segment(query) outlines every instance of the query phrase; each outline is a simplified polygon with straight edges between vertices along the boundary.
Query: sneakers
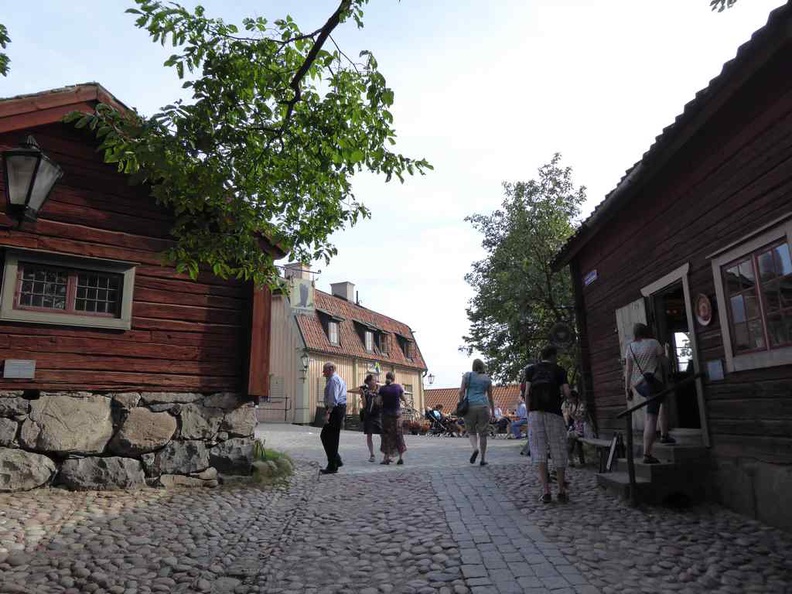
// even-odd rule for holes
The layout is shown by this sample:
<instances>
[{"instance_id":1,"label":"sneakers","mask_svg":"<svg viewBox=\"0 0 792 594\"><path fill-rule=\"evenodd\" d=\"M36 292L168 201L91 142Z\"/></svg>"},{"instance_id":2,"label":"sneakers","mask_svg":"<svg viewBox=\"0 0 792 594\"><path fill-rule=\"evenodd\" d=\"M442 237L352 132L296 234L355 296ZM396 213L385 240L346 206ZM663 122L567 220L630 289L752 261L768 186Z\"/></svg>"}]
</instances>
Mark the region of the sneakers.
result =
<instances>
[{"instance_id":1,"label":"sneakers","mask_svg":"<svg viewBox=\"0 0 792 594\"><path fill-rule=\"evenodd\" d=\"M551 503L552 501L552 497L550 493L544 493L538 500L542 503Z\"/></svg>"},{"instance_id":2,"label":"sneakers","mask_svg":"<svg viewBox=\"0 0 792 594\"><path fill-rule=\"evenodd\" d=\"M472 464L474 464L479 454L479 450L475 450L470 457L469 462Z\"/></svg>"},{"instance_id":3,"label":"sneakers","mask_svg":"<svg viewBox=\"0 0 792 594\"><path fill-rule=\"evenodd\" d=\"M321 474L325 475L338 473L338 469L328 468L321 468L320 471Z\"/></svg>"},{"instance_id":4,"label":"sneakers","mask_svg":"<svg viewBox=\"0 0 792 594\"><path fill-rule=\"evenodd\" d=\"M569 502L569 498L567 492L559 492L557 495L557 501L560 503L567 503Z\"/></svg>"},{"instance_id":5,"label":"sneakers","mask_svg":"<svg viewBox=\"0 0 792 594\"><path fill-rule=\"evenodd\" d=\"M399 458L397 462L395 463L398 465L403 465L404 463L403 459Z\"/></svg>"},{"instance_id":6,"label":"sneakers","mask_svg":"<svg viewBox=\"0 0 792 594\"><path fill-rule=\"evenodd\" d=\"M371 455L369 458L369 462L372 463L376 460L374 455Z\"/></svg>"},{"instance_id":7,"label":"sneakers","mask_svg":"<svg viewBox=\"0 0 792 594\"><path fill-rule=\"evenodd\" d=\"M675 439L668 434L664 434L666 435L661 435L660 442L661 444L665 444L672 445L677 443Z\"/></svg>"},{"instance_id":8,"label":"sneakers","mask_svg":"<svg viewBox=\"0 0 792 594\"><path fill-rule=\"evenodd\" d=\"M481 465L479 466L487 466L489 463L485 461L482 460L479 464Z\"/></svg>"},{"instance_id":9,"label":"sneakers","mask_svg":"<svg viewBox=\"0 0 792 594\"><path fill-rule=\"evenodd\" d=\"M643 459L643 463L648 464L659 464L660 462L658 459L651 455L645 455Z\"/></svg>"}]
</instances>

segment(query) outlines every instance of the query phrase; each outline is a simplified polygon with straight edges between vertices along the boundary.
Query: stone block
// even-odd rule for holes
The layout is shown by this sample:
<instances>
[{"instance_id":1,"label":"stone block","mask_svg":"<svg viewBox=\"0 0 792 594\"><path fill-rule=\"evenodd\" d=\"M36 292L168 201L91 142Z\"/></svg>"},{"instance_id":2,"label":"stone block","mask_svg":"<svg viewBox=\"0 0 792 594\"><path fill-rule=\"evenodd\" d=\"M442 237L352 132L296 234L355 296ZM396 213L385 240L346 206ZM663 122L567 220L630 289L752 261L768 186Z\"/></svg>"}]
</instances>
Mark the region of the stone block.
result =
<instances>
[{"instance_id":1,"label":"stone block","mask_svg":"<svg viewBox=\"0 0 792 594\"><path fill-rule=\"evenodd\" d=\"M207 487L211 488L216 487L219 485L217 478L205 480L195 476L190 476L167 474L160 475L160 482L163 487L170 488L179 486L190 487Z\"/></svg>"},{"instance_id":2,"label":"stone block","mask_svg":"<svg viewBox=\"0 0 792 594\"><path fill-rule=\"evenodd\" d=\"M21 390L6 390L4 391L0 391L0 399L7 398L22 397L25 391Z\"/></svg>"},{"instance_id":3,"label":"stone block","mask_svg":"<svg viewBox=\"0 0 792 594\"><path fill-rule=\"evenodd\" d=\"M31 402L31 410L28 418L23 425L20 438L25 448L62 454L71 453L102 453L113 432L110 399L103 396L77 394L79 395L49 394Z\"/></svg>"},{"instance_id":4,"label":"stone block","mask_svg":"<svg viewBox=\"0 0 792 594\"><path fill-rule=\"evenodd\" d=\"M154 451L166 445L172 438L177 428L177 420L167 412L156 413L142 407L136 407L131 410L118 431L108 444L108 449L112 452L124 456L135 456Z\"/></svg>"},{"instance_id":5,"label":"stone block","mask_svg":"<svg viewBox=\"0 0 792 594\"><path fill-rule=\"evenodd\" d=\"M757 515L760 521L792 532L792 509L789 505L787 497L782 495L792 493L792 467L762 462L757 462L754 480Z\"/></svg>"},{"instance_id":6,"label":"stone block","mask_svg":"<svg viewBox=\"0 0 792 594\"><path fill-rule=\"evenodd\" d=\"M18 428L18 423L12 419L4 418L0 418L0 446L7 447L11 446L15 441Z\"/></svg>"},{"instance_id":7,"label":"stone block","mask_svg":"<svg viewBox=\"0 0 792 594\"><path fill-rule=\"evenodd\" d=\"M190 403L199 401L204 395L197 393L180 392L176 393L170 392L141 392L141 399L146 405L170 403Z\"/></svg>"},{"instance_id":8,"label":"stone block","mask_svg":"<svg viewBox=\"0 0 792 594\"><path fill-rule=\"evenodd\" d=\"M0 492L23 491L33 489L49 483L57 469L55 462L46 456L18 449L6 448L0 448Z\"/></svg>"},{"instance_id":9,"label":"stone block","mask_svg":"<svg viewBox=\"0 0 792 594\"><path fill-rule=\"evenodd\" d=\"M211 465L216 468L220 472L226 474L249 474L251 471L252 460L253 440L250 438L232 438L211 448L209 452L209 458Z\"/></svg>"},{"instance_id":10,"label":"stone block","mask_svg":"<svg viewBox=\"0 0 792 594\"><path fill-rule=\"evenodd\" d=\"M69 459L64 461L58 474L57 482L71 489L80 490L105 490L128 489L142 486L146 483L141 462L132 458L118 457L85 457L87 458Z\"/></svg>"},{"instance_id":11,"label":"stone block","mask_svg":"<svg viewBox=\"0 0 792 594\"><path fill-rule=\"evenodd\" d=\"M132 409L138 406L141 399L140 393L134 392L129 392L127 393L116 393L111 395L113 403L122 408L127 409Z\"/></svg>"},{"instance_id":12,"label":"stone block","mask_svg":"<svg viewBox=\"0 0 792 594\"><path fill-rule=\"evenodd\" d=\"M754 496L753 478L752 477L753 471L751 467L746 468L735 460L716 460L715 465L715 471L713 475L719 502L725 506L738 512L752 517L756 517L756 502Z\"/></svg>"},{"instance_id":13,"label":"stone block","mask_svg":"<svg viewBox=\"0 0 792 594\"><path fill-rule=\"evenodd\" d=\"M255 410L251 405L246 405L226 413L220 425L220 430L234 436L248 437L253 435L257 420L255 414Z\"/></svg>"},{"instance_id":14,"label":"stone block","mask_svg":"<svg viewBox=\"0 0 792 594\"><path fill-rule=\"evenodd\" d=\"M223 411L213 408L207 408L199 404L183 404L180 416L181 438L189 440L202 439L213 439L217 433L223 418Z\"/></svg>"},{"instance_id":15,"label":"stone block","mask_svg":"<svg viewBox=\"0 0 792 594\"><path fill-rule=\"evenodd\" d=\"M163 474L185 474L196 473L204 470L210 466L209 459L209 452L202 441L171 441L163 448L154 454L147 454L143 456L144 464L150 467L146 469L149 476L157 476Z\"/></svg>"},{"instance_id":16,"label":"stone block","mask_svg":"<svg viewBox=\"0 0 792 594\"><path fill-rule=\"evenodd\" d=\"M209 395L204 398L203 403L204 406L212 408L219 408L229 412L240 407L243 403L243 399L239 394L230 392L223 392Z\"/></svg>"},{"instance_id":17,"label":"stone block","mask_svg":"<svg viewBox=\"0 0 792 594\"><path fill-rule=\"evenodd\" d=\"M30 409L30 401L20 397L6 397L4 398L0 398L0 417L13 417L17 415L27 415Z\"/></svg>"},{"instance_id":18,"label":"stone block","mask_svg":"<svg viewBox=\"0 0 792 594\"><path fill-rule=\"evenodd\" d=\"M147 407L153 412L169 412L172 416L177 416L180 414L182 405L178 403L165 403L161 404L152 404Z\"/></svg>"}]
</instances>

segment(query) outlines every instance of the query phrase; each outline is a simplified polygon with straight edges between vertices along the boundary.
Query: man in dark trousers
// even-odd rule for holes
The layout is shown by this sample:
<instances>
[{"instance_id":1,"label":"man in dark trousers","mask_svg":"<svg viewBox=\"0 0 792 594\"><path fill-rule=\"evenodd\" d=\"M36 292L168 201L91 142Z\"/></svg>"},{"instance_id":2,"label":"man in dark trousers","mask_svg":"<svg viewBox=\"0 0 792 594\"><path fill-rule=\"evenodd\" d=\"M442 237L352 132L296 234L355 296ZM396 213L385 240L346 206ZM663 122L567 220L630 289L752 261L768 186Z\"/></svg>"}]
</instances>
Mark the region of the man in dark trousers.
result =
<instances>
[{"instance_id":1,"label":"man in dark trousers","mask_svg":"<svg viewBox=\"0 0 792 594\"><path fill-rule=\"evenodd\" d=\"M335 474L343 464L338 453L340 434L344 422L346 410L347 390L344 380L336 372L336 365L331 362L326 362L323 367L323 374L326 379L324 394L325 414L325 423L321 431L320 438L328 460L327 467L319 471L323 474Z\"/></svg>"},{"instance_id":2,"label":"man in dark trousers","mask_svg":"<svg viewBox=\"0 0 792 594\"><path fill-rule=\"evenodd\" d=\"M561 408L563 395L569 399L570 393L566 371L557 364L557 348L549 345L542 350L540 363L525 369L525 392L529 415L529 438L532 461L537 467L543 491L539 501L549 504L552 500L547 469L548 449L557 474L559 489L557 500L564 503L568 501L564 474L568 461L566 445L566 429Z\"/></svg>"}]
</instances>

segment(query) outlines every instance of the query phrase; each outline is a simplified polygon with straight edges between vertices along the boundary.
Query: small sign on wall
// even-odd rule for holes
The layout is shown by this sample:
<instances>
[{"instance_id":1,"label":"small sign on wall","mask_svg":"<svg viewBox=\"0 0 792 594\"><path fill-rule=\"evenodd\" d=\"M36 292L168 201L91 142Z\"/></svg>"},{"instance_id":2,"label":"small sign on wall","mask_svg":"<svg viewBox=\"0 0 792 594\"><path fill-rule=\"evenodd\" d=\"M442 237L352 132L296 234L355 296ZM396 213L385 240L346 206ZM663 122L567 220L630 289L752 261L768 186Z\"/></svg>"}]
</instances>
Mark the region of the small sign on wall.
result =
<instances>
[{"instance_id":1,"label":"small sign on wall","mask_svg":"<svg viewBox=\"0 0 792 594\"><path fill-rule=\"evenodd\" d=\"M721 359L706 361L707 374L709 381L722 381L724 378L724 372L722 363Z\"/></svg>"},{"instance_id":2,"label":"small sign on wall","mask_svg":"<svg viewBox=\"0 0 792 594\"><path fill-rule=\"evenodd\" d=\"M36 362L35 360L26 360L6 359L4 362L3 373L3 377L9 379L34 379Z\"/></svg>"},{"instance_id":3,"label":"small sign on wall","mask_svg":"<svg viewBox=\"0 0 792 594\"><path fill-rule=\"evenodd\" d=\"M598 279L598 275L597 270L595 269L584 275L583 280L583 286L587 286L591 284Z\"/></svg>"}]
</instances>

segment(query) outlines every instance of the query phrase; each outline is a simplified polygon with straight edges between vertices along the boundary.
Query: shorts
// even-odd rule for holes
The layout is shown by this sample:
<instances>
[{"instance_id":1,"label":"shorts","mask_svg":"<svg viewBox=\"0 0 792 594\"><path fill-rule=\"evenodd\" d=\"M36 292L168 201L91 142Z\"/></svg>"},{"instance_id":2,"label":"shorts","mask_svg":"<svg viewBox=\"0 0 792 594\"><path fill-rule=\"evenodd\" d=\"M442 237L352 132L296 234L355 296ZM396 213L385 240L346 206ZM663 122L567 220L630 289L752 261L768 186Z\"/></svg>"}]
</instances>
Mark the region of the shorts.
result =
<instances>
[{"instance_id":1,"label":"shorts","mask_svg":"<svg viewBox=\"0 0 792 594\"><path fill-rule=\"evenodd\" d=\"M488 406L474 406L469 408L468 412L464 417L466 430L470 434L487 434L489 430L490 411Z\"/></svg>"},{"instance_id":2,"label":"shorts","mask_svg":"<svg viewBox=\"0 0 792 594\"><path fill-rule=\"evenodd\" d=\"M567 441L567 430L562 416L556 414L540 411L529 411L529 418L529 441L532 461L534 464L547 463L549 453L555 469L564 469L568 466Z\"/></svg>"}]
</instances>

